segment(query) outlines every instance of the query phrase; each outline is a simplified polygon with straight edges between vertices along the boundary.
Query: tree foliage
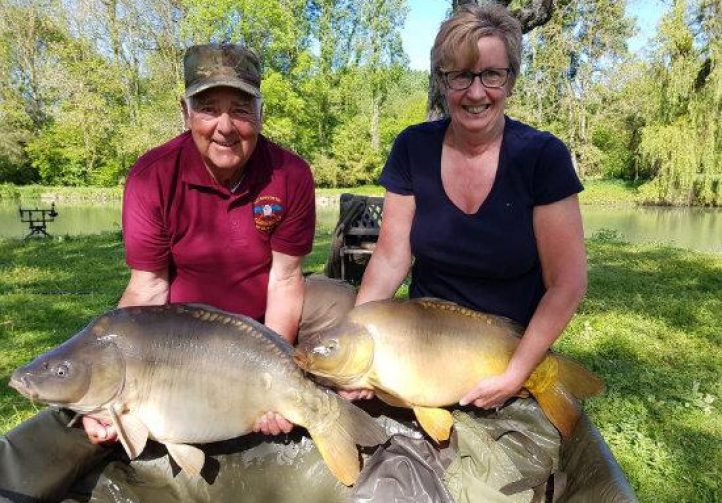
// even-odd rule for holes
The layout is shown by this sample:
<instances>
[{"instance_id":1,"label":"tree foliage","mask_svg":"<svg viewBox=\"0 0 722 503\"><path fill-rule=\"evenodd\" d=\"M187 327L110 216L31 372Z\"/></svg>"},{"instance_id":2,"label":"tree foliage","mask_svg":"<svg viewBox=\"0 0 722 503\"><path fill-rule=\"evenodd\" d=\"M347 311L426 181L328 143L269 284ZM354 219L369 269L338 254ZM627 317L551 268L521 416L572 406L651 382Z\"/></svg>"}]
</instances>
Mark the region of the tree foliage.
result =
<instances>
[{"instance_id":1,"label":"tree foliage","mask_svg":"<svg viewBox=\"0 0 722 503\"><path fill-rule=\"evenodd\" d=\"M260 55L263 68L264 134L311 160L325 161L329 184L370 182L376 176L393 136L385 131L389 122L398 125L398 112L388 113L390 96L405 100L410 93L423 103L424 80L407 78L405 56L401 47L400 32L406 13L405 0L220 0L214 3L188 0L5 0L0 6L0 116L0 181L23 183L34 181L63 185L119 184L138 155L178 134L183 128L178 100L182 92L182 56L184 48L195 43L230 42L246 44ZM395 92L398 86L406 86L404 96ZM409 82L417 83L419 89L409 90Z\"/></svg>"},{"instance_id":2,"label":"tree foliage","mask_svg":"<svg viewBox=\"0 0 722 503\"><path fill-rule=\"evenodd\" d=\"M407 12L406 0L156 0L0 0L0 182L78 185L122 183L129 168L142 153L184 130L178 102L183 90L182 54L191 43L236 42L248 45L261 56L263 69L264 134L308 159L320 186L345 186L376 181L395 135L407 125L424 120L427 95L436 95L426 72L410 71L399 37ZM581 178L611 177L640 182L643 199L654 204L722 205L722 0L670 0L651 49L642 57L628 53L627 43L635 28L619 0L500 0L523 22L525 34L522 70L510 101L510 115L558 135L568 144ZM492 0L449 0L449 12L459 4ZM430 106L443 110L437 99Z\"/></svg>"},{"instance_id":3,"label":"tree foliage","mask_svg":"<svg viewBox=\"0 0 722 503\"><path fill-rule=\"evenodd\" d=\"M722 0L699 0L695 2L675 0L672 8L662 21L658 35L658 46L654 61L650 65L650 70L658 84L655 95L656 108L641 132L640 151L642 160L653 178L643 189L643 195L648 202L663 204L681 204L722 205Z\"/></svg>"}]
</instances>

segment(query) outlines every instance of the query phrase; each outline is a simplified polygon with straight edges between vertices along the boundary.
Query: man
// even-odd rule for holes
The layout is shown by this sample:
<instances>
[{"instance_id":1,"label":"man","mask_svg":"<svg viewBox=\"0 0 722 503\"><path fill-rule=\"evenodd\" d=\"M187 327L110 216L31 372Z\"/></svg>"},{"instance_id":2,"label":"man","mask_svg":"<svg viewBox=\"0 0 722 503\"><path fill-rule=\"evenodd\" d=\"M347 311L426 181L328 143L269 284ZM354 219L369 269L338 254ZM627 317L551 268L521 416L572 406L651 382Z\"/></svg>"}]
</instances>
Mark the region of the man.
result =
<instances>
[{"instance_id":1,"label":"man","mask_svg":"<svg viewBox=\"0 0 722 503\"><path fill-rule=\"evenodd\" d=\"M169 302L199 302L262 321L291 343L295 340L303 307L304 284L301 272L302 257L311 250L315 223L315 204L313 178L306 162L261 136L262 123L259 61L252 52L238 45L207 45L189 47L184 58L185 92L181 104L187 131L142 156L131 170L126 183L123 206L123 232L127 263L132 272L118 306L163 304ZM65 491L76 477L109 452L79 439L76 431L64 427L69 420L67 413L47 410L0 438L0 498L53 498ZM92 444L116 442L116 431L108 423L86 415L81 421ZM292 430L292 424L272 411L259 418L254 430L275 435Z\"/></svg>"},{"instance_id":2,"label":"man","mask_svg":"<svg viewBox=\"0 0 722 503\"><path fill-rule=\"evenodd\" d=\"M131 170L126 183L123 205L123 232L127 263L131 270L130 280L119 302L119 307L180 302L204 303L231 312L247 315L264 323L291 343L295 340L303 303L302 257L311 251L315 222L315 205L313 179L307 163L297 156L272 143L260 134L262 123L259 61L252 52L240 46L211 44L189 47L184 58L185 93L181 105L187 131L142 156ZM82 422L92 443L115 441L117 435L112 427L86 415ZM292 424L270 411L257 422L256 431L274 435L291 430Z\"/></svg>"}]
</instances>

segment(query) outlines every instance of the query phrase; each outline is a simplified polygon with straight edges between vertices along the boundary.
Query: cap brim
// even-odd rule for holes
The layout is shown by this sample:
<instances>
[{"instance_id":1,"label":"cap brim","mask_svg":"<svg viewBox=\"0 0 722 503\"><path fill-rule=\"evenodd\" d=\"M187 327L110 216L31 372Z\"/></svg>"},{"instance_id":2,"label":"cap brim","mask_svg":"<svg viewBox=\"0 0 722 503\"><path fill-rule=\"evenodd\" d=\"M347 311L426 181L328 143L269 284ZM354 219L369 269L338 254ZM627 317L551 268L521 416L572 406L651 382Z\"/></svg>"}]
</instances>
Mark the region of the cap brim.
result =
<instances>
[{"instance_id":1,"label":"cap brim","mask_svg":"<svg viewBox=\"0 0 722 503\"><path fill-rule=\"evenodd\" d=\"M186 98L190 97L208 89L216 87L229 87L237 89L247 94L257 97L261 97L260 89L242 80L235 78L223 78L221 79L211 79L200 82L186 89L184 94Z\"/></svg>"}]
</instances>

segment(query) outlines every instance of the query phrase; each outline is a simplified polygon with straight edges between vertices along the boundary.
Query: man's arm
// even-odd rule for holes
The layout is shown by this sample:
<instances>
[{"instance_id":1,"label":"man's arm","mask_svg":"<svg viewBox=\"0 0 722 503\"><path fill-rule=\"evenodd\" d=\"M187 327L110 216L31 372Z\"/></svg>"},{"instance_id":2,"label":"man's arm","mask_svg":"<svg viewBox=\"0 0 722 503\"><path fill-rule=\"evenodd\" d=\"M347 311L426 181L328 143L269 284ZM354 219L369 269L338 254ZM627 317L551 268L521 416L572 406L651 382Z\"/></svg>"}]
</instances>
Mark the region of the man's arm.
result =
<instances>
[{"instance_id":1,"label":"man's arm","mask_svg":"<svg viewBox=\"0 0 722 503\"><path fill-rule=\"evenodd\" d=\"M129 282L118 304L118 307L123 307L145 305L162 305L168 302L169 296L169 291L168 268L155 271L143 271L135 269L131 269L131 274Z\"/></svg>"},{"instance_id":2,"label":"man's arm","mask_svg":"<svg viewBox=\"0 0 722 503\"><path fill-rule=\"evenodd\" d=\"M303 257L297 257L273 251L267 296L267 304L265 316L265 324L281 336L291 344L295 343L303 305L304 283L301 268ZM276 435L290 432L294 425L276 412L269 411L256 421L253 430L268 435Z\"/></svg>"},{"instance_id":3,"label":"man's arm","mask_svg":"<svg viewBox=\"0 0 722 503\"><path fill-rule=\"evenodd\" d=\"M303 258L273 251L267 294L267 305L265 315L265 324L285 339L291 344L295 343L303 305L304 284L301 267Z\"/></svg>"}]
</instances>

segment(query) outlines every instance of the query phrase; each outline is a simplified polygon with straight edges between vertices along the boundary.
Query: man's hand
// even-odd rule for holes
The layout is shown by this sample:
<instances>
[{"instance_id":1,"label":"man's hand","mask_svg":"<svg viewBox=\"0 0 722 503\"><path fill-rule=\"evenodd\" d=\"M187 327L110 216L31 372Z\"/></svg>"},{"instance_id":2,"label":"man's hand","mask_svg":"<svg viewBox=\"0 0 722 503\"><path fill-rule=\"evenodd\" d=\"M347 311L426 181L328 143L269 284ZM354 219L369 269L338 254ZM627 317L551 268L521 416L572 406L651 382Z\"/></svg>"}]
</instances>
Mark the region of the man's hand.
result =
<instances>
[{"instance_id":1,"label":"man's hand","mask_svg":"<svg viewBox=\"0 0 722 503\"><path fill-rule=\"evenodd\" d=\"M343 398L350 401L353 401L361 399L372 399L375 395L373 390L365 389L356 389L354 390L337 390L338 394Z\"/></svg>"},{"instance_id":2,"label":"man's hand","mask_svg":"<svg viewBox=\"0 0 722 503\"><path fill-rule=\"evenodd\" d=\"M93 444L98 445L112 444L118 441L117 433L113 425L109 421L92 417L87 415L82 417L82 424L90 442Z\"/></svg>"},{"instance_id":3,"label":"man's hand","mask_svg":"<svg viewBox=\"0 0 722 503\"><path fill-rule=\"evenodd\" d=\"M254 425L253 431L262 433L266 435L271 435L276 436L282 433L290 433L294 426L294 425L282 416L274 412L269 411L258 419Z\"/></svg>"}]
</instances>

